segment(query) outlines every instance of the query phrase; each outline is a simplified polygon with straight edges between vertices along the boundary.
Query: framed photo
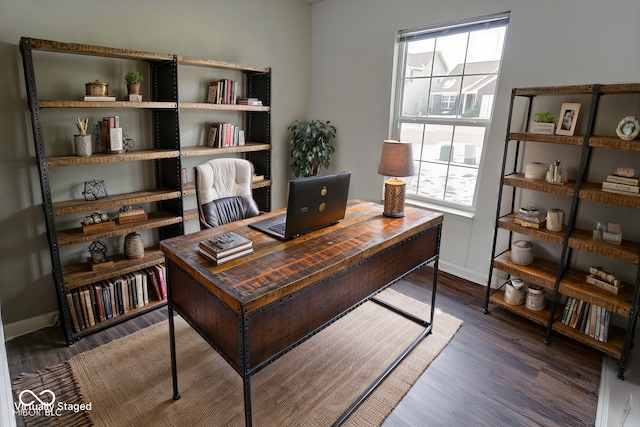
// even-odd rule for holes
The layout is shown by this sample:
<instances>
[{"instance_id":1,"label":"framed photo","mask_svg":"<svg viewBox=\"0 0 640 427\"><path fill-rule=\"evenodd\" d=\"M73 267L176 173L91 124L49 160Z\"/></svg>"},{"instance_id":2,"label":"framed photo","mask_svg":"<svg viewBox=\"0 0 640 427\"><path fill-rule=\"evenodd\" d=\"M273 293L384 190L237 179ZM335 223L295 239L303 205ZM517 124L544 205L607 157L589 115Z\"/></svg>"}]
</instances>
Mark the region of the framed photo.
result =
<instances>
[{"instance_id":1,"label":"framed photo","mask_svg":"<svg viewBox=\"0 0 640 427\"><path fill-rule=\"evenodd\" d=\"M561 135L567 135L572 136L574 133L577 121L580 108L580 103L563 103L562 105L557 127L556 134Z\"/></svg>"},{"instance_id":2,"label":"framed photo","mask_svg":"<svg viewBox=\"0 0 640 427\"><path fill-rule=\"evenodd\" d=\"M635 139L640 133L640 118L633 116L627 116L619 122L617 127L616 132L619 138L626 141L630 141Z\"/></svg>"}]
</instances>

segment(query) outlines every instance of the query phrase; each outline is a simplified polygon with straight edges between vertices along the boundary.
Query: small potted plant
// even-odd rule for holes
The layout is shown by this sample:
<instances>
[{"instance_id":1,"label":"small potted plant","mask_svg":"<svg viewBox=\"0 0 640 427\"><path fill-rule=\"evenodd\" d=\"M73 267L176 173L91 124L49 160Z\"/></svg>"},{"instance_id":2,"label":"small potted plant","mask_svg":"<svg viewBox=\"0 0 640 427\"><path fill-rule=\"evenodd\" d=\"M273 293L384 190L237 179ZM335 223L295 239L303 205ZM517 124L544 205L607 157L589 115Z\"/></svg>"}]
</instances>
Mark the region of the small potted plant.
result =
<instances>
[{"instance_id":1,"label":"small potted plant","mask_svg":"<svg viewBox=\"0 0 640 427\"><path fill-rule=\"evenodd\" d=\"M317 120L313 120L309 122L296 120L293 124L289 125L288 129L291 133L291 169L296 177L303 177L317 175L322 167L328 168L330 164L330 157L335 152L335 148L329 142L336 137L336 128L332 125L330 125L330 121L324 122Z\"/></svg>"},{"instance_id":2,"label":"small potted plant","mask_svg":"<svg viewBox=\"0 0 640 427\"><path fill-rule=\"evenodd\" d=\"M530 130L533 133L546 134L553 135L558 118L557 114L552 113L548 111L543 112L535 113L534 123L531 123Z\"/></svg>"},{"instance_id":3,"label":"small potted plant","mask_svg":"<svg viewBox=\"0 0 640 427\"><path fill-rule=\"evenodd\" d=\"M140 84L144 82L144 78L140 72L136 70L131 70L126 73L125 77L125 81L127 85L127 90L129 95L139 95L140 88Z\"/></svg>"}]
</instances>

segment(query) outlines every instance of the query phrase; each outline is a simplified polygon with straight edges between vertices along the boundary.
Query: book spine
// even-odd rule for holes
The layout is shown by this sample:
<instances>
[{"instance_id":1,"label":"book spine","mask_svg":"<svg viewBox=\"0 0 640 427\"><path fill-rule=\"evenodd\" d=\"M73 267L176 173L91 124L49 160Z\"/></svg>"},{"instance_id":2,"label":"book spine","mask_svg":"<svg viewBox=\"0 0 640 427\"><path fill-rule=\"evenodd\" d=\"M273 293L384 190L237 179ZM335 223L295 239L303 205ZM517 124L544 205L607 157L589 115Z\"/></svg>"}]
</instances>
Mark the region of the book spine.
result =
<instances>
[{"instance_id":1,"label":"book spine","mask_svg":"<svg viewBox=\"0 0 640 427\"><path fill-rule=\"evenodd\" d=\"M602 183L602 188L605 189L609 189L621 191L624 191L632 193L639 193L640 191L640 186L621 184L620 183L608 182L606 181Z\"/></svg>"},{"instance_id":2,"label":"book spine","mask_svg":"<svg viewBox=\"0 0 640 427\"><path fill-rule=\"evenodd\" d=\"M103 297L105 308L105 318L110 320L113 316L111 302L110 289L108 284L103 282L102 287Z\"/></svg>"},{"instance_id":3,"label":"book spine","mask_svg":"<svg viewBox=\"0 0 640 427\"><path fill-rule=\"evenodd\" d=\"M98 317L99 322L105 322L106 318L104 307L104 302L102 289L101 285L97 283L93 285L94 296L95 295Z\"/></svg>"},{"instance_id":4,"label":"book spine","mask_svg":"<svg viewBox=\"0 0 640 427\"><path fill-rule=\"evenodd\" d=\"M69 310L75 332L80 332L80 325L78 320L76 311L74 305L73 296L71 292L67 292L66 295L67 303L69 307Z\"/></svg>"},{"instance_id":5,"label":"book spine","mask_svg":"<svg viewBox=\"0 0 640 427\"><path fill-rule=\"evenodd\" d=\"M609 188L604 188L603 186L602 191L607 192L613 193L626 195L633 196L640 196L640 193L631 192L627 191L613 189Z\"/></svg>"},{"instance_id":6,"label":"book spine","mask_svg":"<svg viewBox=\"0 0 640 427\"><path fill-rule=\"evenodd\" d=\"M82 330L86 329L86 325L84 321L83 314L79 292L76 288L72 292L72 298L74 303L74 307L80 328L80 330Z\"/></svg>"},{"instance_id":7,"label":"book spine","mask_svg":"<svg viewBox=\"0 0 640 427\"><path fill-rule=\"evenodd\" d=\"M573 299L572 297L568 297L566 303L564 307L563 313L561 319L561 323L566 324L566 321L568 313L570 308L571 302Z\"/></svg>"},{"instance_id":8,"label":"book spine","mask_svg":"<svg viewBox=\"0 0 640 427\"><path fill-rule=\"evenodd\" d=\"M613 175L609 175L608 177L607 175L606 181L613 183L624 184L624 185L639 186L640 184L640 178L636 177L631 178Z\"/></svg>"},{"instance_id":9,"label":"book spine","mask_svg":"<svg viewBox=\"0 0 640 427\"><path fill-rule=\"evenodd\" d=\"M583 312L581 316L579 326L579 330L584 333L586 328L588 316L590 309L590 303L586 302L585 303L583 308Z\"/></svg>"}]
</instances>

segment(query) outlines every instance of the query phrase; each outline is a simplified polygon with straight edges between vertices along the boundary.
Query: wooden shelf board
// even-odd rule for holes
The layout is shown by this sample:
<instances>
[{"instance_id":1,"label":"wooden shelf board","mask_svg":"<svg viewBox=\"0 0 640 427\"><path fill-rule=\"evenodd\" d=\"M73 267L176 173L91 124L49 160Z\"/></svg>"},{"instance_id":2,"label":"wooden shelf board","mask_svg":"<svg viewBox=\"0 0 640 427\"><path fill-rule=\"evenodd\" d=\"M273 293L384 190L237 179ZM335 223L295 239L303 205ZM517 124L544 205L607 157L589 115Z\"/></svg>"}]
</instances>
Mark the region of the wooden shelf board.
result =
<instances>
[{"instance_id":1,"label":"wooden shelf board","mask_svg":"<svg viewBox=\"0 0 640 427\"><path fill-rule=\"evenodd\" d=\"M195 182L190 182L182 185L182 192L183 196L188 196L197 194L196 193Z\"/></svg>"},{"instance_id":2,"label":"wooden shelf board","mask_svg":"<svg viewBox=\"0 0 640 427\"><path fill-rule=\"evenodd\" d=\"M144 102L122 101L79 101L69 100L39 100L38 104L40 108L124 108L147 109L177 109L177 102Z\"/></svg>"},{"instance_id":3,"label":"wooden shelf board","mask_svg":"<svg viewBox=\"0 0 640 427\"><path fill-rule=\"evenodd\" d=\"M627 94L640 93L640 83L624 83L620 84L606 84L600 86L600 93L605 94Z\"/></svg>"},{"instance_id":4,"label":"wooden shelf board","mask_svg":"<svg viewBox=\"0 0 640 427\"><path fill-rule=\"evenodd\" d=\"M211 110L234 111L242 111L265 112L270 112L270 106L253 106L249 105L229 104L200 103L199 103L179 102L180 109L199 110Z\"/></svg>"},{"instance_id":5,"label":"wooden shelf board","mask_svg":"<svg viewBox=\"0 0 640 427\"><path fill-rule=\"evenodd\" d=\"M120 315L85 329L77 333L74 333L74 338L79 339L87 335L94 333L112 326L123 321L127 320L164 306L167 304L167 300L157 301L159 300L154 300L142 307L131 310L129 310L126 314Z\"/></svg>"},{"instance_id":6,"label":"wooden shelf board","mask_svg":"<svg viewBox=\"0 0 640 427\"><path fill-rule=\"evenodd\" d=\"M554 289L558 268L558 264L550 261L536 258L533 264L526 266L519 265L511 262L511 250L506 252L494 258L493 267L497 269L518 277L525 281L530 282L550 290Z\"/></svg>"},{"instance_id":7,"label":"wooden shelf board","mask_svg":"<svg viewBox=\"0 0 640 427\"><path fill-rule=\"evenodd\" d=\"M195 220L199 218L199 216L197 208L195 209L184 210L184 217L185 221L188 220Z\"/></svg>"},{"instance_id":8,"label":"wooden shelf board","mask_svg":"<svg viewBox=\"0 0 640 427\"><path fill-rule=\"evenodd\" d=\"M127 161L152 160L170 158L177 158L181 155L179 150L159 149L151 149L147 150L134 150L123 153L113 154L95 153L87 157L83 157L74 155L66 156L53 156L47 158L47 167L49 168L98 164L111 163Z\"/></svg>"},{"instance_id":9,"label":"wooden shelf board","mask_svg":"<svg viewBox=\"0 0 640 427\"><path fill-rule=\"evenodd\" d=\"M550 314L550 301L548 301L545 309L538 311L533 311L527 308L524 304L518 305L512 305L505 302L504 298L505 292L501 290L494 292L490 297L490 302L496 304L504 309L545 327L547 327Z\"/></svg>"},{"instance_id":10,"label":"wooden shelf board","mask_svg":"<svg viewBox=\"0 0 640 427\"><path fill-rule=\"evenodd\" d=\"M591 200L611 204L627 207L636 208L636 209L640 208L640 196L608 192L602 190L602 184L585 182L581 186L579 193L580 199Z\"/></svg>"},{"instance_id":11,"label":"wooden shelf board","mask_svg":"<svg viewBox=\"0 0 640 427\"><path fill-rule=\"evenodd\" d=\"M514 89L515 96L525 96L548 95L556 95L579 94L591 94L595 85L571 85L569 86L539 87L521 88Z\"/></svg>"},{"instance_id":12,"label":"wooden shelf board","mask_svg":"<svg viewBox=\"0 0 640 427\"><path fill-rule=\"evenodd\" d=\"M87 212L101 210L109 208L118 208L127 205L139 204L180 198L180 191L169 189L158 188L149 190L108 196L93 201L77 200L73 200L57 202L52 203L53 212L56 216Z\"/></svg>"},{"instance_id":13,"label":"wooden shelf board","mask_svg":"<svg viewBox=\"0 0 640 427\"><path fill-rule=\"evenodd\" d=\"M502 217L498 221L498 225L500 228L515 232L534 238L557 244L562 244L564 240L565 231L556 232L548 230L544 227L537 229L523 226L515 223L516 213L512 213Z\"/></svg>"},{"instance_id":14,"label":"wooden shelf board","mask_svg":"<svg viewBox=\"0 0 640 427\"><path fill-rule=\"evenodd\" d=\"M540 181L524 178L524 174L512 174L504 177L503 180L505 185L531 190L544 192L569 197L573 195L575 187L575 181L570 180L565 185L557 185L551 184L545 181Z\"/></svg>"},{"instance_id":15,"label":"wooden shelf board","mask_svg":"<svg viewBox=\"0 0 640 427\"><path fill-rule=\"evenodd\" d=\"M616 295L606 291L586 282L586 278L589 273L573 268L569 268L565 273L560 281L559 290L560 293L580 300L586 301L592 304L603 307L612 312L625 316L629 316L630 312L634 285L627 284L620 294Z\"/></svg>"},{"instance_id":16,"label":"wooden shelf board","mask_svg":"<svg viewBox=\"0 0 640 427\"><path fill-rule=\"evenodd\" d=\"M147 248L143 257L139 259L128 259L122 254L109 255L109 257L114 263L113 267L92 271L88 262L63 266L62 270L64 283L66 291L82 286L94 283L124 274L125 274L165 262L164 253L158 248Z\"/></svg>"},{"instance_id":17,"label":"wooden shelf board","mask_svg":"<svg viewBox=\"0 0 640 427\"><path fill-rule=\"evenodd\" d=\"M222 154L236 153L260 151L267 151L271 148L270 144L252 142L248 142L242 146L235 146L220 148L215 148L204 146L192 146L182 147L182 157L205 156L210 156Z\"/></svg>"},{"instance_id":18,"label":"wooden shelf board","mask_svg":"<svg viewBox=\"0 0 640 427\"><path fill-rule=\"evenodd\" d=\"M95 56L116 58L149 61L173 61L173 55L169 54L164 54L154 53L124 49L74 43L61 42L34 38L27 38L32 48L38 50L54 52Z\"/></svg>"},{"instance_id":19,"label":"wooden shelf board","mask_svg":"<svg viewBox=\"0 0 640 427\"><path fill-rule=\"evenodd\" d=\"M636 265L640 264L640 243L627 240L623 240L621 245L617 245L601 241L595 241L592 237L592 231L576 229L574 229L570 236L568 244L573 248L597 254L631 263Z\"/></svg>"},{"instance_id":20,"label":"wooden shelf board","mask_svg":"<svg viewBox=\"0 0 640 427\"><path fill-rule=\"evenodd\" d=\"M617 149L629 151L640 151L640 142L636 140L626 141L620 139L616 137L598 136L593 136L589 138L589 143L588 143L590 147L595 147L613 149Z\"/></svg>"},{"instance_id":21,"label":"wooden shelf board","mask_svg":"<svg viewBox=\"0 0 640 427\"><path fill-rule=\"evenodd\" d=\"M88 243L98 239L118 236L141 230L158 228L182 222L182 217L171 213L160 211L148 212L148 220L122 225L117 225L113 228L93 231L84 233L81 227L59 231L57 232L58 240L58 245L61 247L84 243Z\"/></svg>"},{"instance_id":22,"label":"wooden shelf board","mask_svg":"<svg viewBox=\"0 0 640 427\"><path fill-rule=\"evenodd\" d=\"M561 323L559 320L552 325L552 330L577 341L587 345L592 348L596 349L616 359L620 359L624 342L624 337L625 333L624 329L617 327L611 323L610 325L608 335L608 340L606 343L599 341L576 329Z\"/></svg>"},{"instance_id":23,"label":"wooden shelf board","mask_svg":"<svg viewBox=\"0 0 640 427\"><path fill-rule=\"evenodd\" d=\"M263 73L268 73L271 69L263 67L256 67L221 61L196 57L182 56L178 55L178 65L185 65L224 69L240 71L247 71Z\"/></svg>"},{"instance_id":24,"label":"wooden shelf board","mask_svg":"<svg viewBox=\"0 0 640 427\"><path fill-rule=\"evenodd\" d=\"M532 133L509 133L509 139L511 140L537 142L558 144L579 146L583 145L584 141L584 136L573 136L551 135Z\"/></svg>"}]
</instances>

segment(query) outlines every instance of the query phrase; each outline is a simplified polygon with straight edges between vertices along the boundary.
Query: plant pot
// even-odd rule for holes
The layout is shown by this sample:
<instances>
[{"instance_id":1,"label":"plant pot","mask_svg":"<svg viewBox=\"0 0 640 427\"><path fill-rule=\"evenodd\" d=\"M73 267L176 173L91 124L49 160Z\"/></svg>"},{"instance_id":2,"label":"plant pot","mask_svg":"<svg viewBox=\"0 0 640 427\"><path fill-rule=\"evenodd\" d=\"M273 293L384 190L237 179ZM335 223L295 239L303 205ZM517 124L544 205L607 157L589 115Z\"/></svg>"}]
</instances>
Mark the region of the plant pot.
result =
<instances>
[{"instance_id":1,"label":"plant pot","mask_svg":"<svg viewBox=\"0 0 640 427\"><path fill-rule=\"evenodd\" d=\"M127 84L127 90L129 95L138 95L140 91L140 84Z\"/></svg>"},{"instance_id":2,"label":"plant pot","mask_svg":"<svg viewBox=\"0 0 640 427\"><path fill-rule=\"evenodd\" d=\"M548 123L532 122L530 128L530 132L532 133L543 134L554 135L555 131L555 124L553 123Z\"/></svg>"}]
</instances>

